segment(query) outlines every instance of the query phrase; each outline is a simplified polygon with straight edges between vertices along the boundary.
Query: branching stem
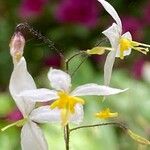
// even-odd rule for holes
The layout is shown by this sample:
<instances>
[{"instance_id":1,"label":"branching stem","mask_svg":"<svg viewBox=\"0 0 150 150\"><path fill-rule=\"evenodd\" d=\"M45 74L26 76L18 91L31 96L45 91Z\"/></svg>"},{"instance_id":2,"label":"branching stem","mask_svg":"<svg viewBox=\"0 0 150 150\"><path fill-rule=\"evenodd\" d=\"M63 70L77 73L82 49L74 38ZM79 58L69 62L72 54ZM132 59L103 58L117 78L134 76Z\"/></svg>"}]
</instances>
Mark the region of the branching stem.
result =
<instances>
[{"instance_id":1,"label":"branching stem","mask_svg":"<svg viewBox=\"0 0 150 150\"><path fill-rule=\"evenodd\" d=\"M76 53L70 57L71 58L66 59L65 63L66 65L66 69L68 72L69 68L69 64L71 60L77 56L87 53L84 51L80 51Z\"/></svg>"}]
</instances>

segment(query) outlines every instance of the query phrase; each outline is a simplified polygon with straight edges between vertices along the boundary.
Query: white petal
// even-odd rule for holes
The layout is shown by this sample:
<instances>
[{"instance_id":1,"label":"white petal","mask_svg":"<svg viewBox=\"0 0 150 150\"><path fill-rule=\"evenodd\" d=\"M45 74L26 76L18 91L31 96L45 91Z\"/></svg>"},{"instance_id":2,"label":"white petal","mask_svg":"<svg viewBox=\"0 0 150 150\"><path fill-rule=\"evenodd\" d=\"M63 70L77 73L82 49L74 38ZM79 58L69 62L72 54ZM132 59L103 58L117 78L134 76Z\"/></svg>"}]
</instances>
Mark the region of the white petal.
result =
<instances>
[{"instance_id":1,"label":"white petal","mask_svg":"<svg viewBox=\"0 0 150 150\"><path fill-rule=\"evenodd\" d=\"M104 31L102 32L109 40L113 49L115 50L113 51L116 51L116 47L117 48L119 44L119 40L121 36L120 29L119 31L119 26L117 24L113 23L111 27L110 27Z\"/></svg>"},{"instance_id":2,"label":"white petal","mask_svg":"<svg viewBox=\"0 0 150 150\"><path fill-rule=\"evenodd\" d=\"M24 125L21 132L21 144L22 150L48 150L48 146L45 139L43 134L41 130L34 122L30 121Z\"/></svg>"},{"instance_id":3,"label":"white petal","mask_svg":"<svg viewBox=\"0 0 150 150\"><path fill-rule=\"evenodd\" d=\"M69 90L71 86L71 80L70 75L65 72L62 71L57 69L50 69L50 71L48 73L48 77L50 81L51 87L57 90L60 90L69 91Z\"/></svg>"},{"instance_id":4,"label":"white petal","mask_svg":"<svg viewBox=\"0 0 150 150\"><path fill-rule=\"evenodd\" d=\"M24 116L29 114L34 107L35 103L31 102L27 102L25 99L18 97L18 94L23 91L26 90L36 89L36 86L33 79L27 70L26 63L25 59L22 57L19 62L18 62L14 68L14 69L11 76L9 87L10 92L18 107Z\"/></svg>"},{"instance_id":5,"label":"white petal","mask_svg":"<svg viewBox=\"0 0 150 150\"><path fill-rule=\"evenodd\" d=\"M61 110L56 108L52 110L51 111L50 106L43 106L41 107L40 107L32 111L30 115L30 119L34 121L34 122L41 123L49 123L47 122L56 123L61 123ZM75 112L74 114L70 116L69 122L75 123L76 124L80 124L78 123L82 122L84 113L83 110L83 106L78 104L75 107Z\"/></svg>"},{"instance_id":6,"label":"white petal","mask_svg":"<svg viewBox=\"0 0 150 150\"><path fill-rule=\"evenodd\" d=\"M75 114L73 114L70 118L70 122L77 124L80 124L83 120L84 115L83 106L79 104L78 103L75 107Z\"/></svg>"},{"instance_id":7,"label":"white petal","mask_svg":"<svg viewBox=\"0 0 150 150\"><path fill-rule=\"evenodd\" d=\"M112 71L115 60L116 52L117 51L113 52L115 51L113 51L109 52L109 54L107 56L104 67L104 85L108 86L110 83L111 77L112 75Z\"/></svg>"},{"instance_id":8,"label":"white petal","mask_svg":"<svg viewBox=\"0 0 150 150\"><path fill-rule=\"evenodd\" d=\"M109 87L107 86L103 86L95 84L94 84L90 83L92 84L87 84L80 86L74 90L71 94L73 96L78 96L93 95L97 95L101 96L99 95L105 95L103 96L108 95L116 94L118 93L126 91L124 90L118 89Z\"/></svg>"},{"instance_id":9,"label":"white petal","mask_svg":"<svg viewBox=\"0 0 150 150\"><path fill-rule=\"evenodd\" d=\"M107 1L103 0L98 0L103 6L105 10L109 13L116 22L120 28L121 30L122 28L122 24L119 16L115 9L114 9L112 5L110 5Z\"/></svg>"},{"instance_id":10,"label":"white petal","mask_svg":"<svg viewBox=\"0 0 150 150\"><path fill-rule=\"evenodd\" d=\"M127 32L120 37L122 37L126 38L130 40L132 40L132 36L131 36L130 32ZM131 48L125 51L124 52L124 56L130 55L131 52ZM120 57L120 45L117 50L116 57Z\"/></svg>"},{"instance_id":11,"label":"white petal","mask_svg":"<svg viewBox=\"0 0 150 150\"><path fill-rule=\"evenodd\" d=\"M27 101L40 102L46 102L52 100L58 99L59 97L56 91L43 88L42 89L28 90L26 90L20 93L19 96L24 98L25 99L29 100Z\"/></svg>"},{"instance_id":12,"label":"white petal","mask_svg":"<svg viewBox=\"0 0 150 150\"><path fill-rule=\"evenodd\" d=\"M30 115L30 119L38 123L42 123L55 122L60 122L60 110L56 109L51 110L50 107L51 106L43 106L41 107L40 107L36 109L33 110Z\"/></svg>"}]
</instances>

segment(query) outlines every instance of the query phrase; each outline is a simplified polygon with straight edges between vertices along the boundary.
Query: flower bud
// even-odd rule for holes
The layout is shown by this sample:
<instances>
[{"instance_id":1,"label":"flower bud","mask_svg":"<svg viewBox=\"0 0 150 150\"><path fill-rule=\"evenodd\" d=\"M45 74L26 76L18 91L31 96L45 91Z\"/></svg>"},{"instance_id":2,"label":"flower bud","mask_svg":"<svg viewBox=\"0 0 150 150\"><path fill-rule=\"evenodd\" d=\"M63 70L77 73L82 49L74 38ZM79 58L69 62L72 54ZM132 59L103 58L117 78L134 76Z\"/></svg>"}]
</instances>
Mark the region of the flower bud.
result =
<instances>
[{"instance_id":1,"label":"flower bud","mask_svg":"<svg viewBox=\"0 0 150 150\"><path fill-rule=\"evenodd\" d=\"M22 34L21 32L15 32L11 39L9 46L10 46L10 53L13 58L14 61L18 62L20 59L22 57L25 44L25 39Z\"/></svg>"},{"instance_id":2,"label":"flower bud","mask_svg":"<svg viewBox=\"0 0 150 150\"><path fill-rule=\"evenodd\" d=\"M134 140L140 144L145 145L150 145L150 141L142 137L128 129L127 132L130 137Z\"/></svg>"}]
</instances>

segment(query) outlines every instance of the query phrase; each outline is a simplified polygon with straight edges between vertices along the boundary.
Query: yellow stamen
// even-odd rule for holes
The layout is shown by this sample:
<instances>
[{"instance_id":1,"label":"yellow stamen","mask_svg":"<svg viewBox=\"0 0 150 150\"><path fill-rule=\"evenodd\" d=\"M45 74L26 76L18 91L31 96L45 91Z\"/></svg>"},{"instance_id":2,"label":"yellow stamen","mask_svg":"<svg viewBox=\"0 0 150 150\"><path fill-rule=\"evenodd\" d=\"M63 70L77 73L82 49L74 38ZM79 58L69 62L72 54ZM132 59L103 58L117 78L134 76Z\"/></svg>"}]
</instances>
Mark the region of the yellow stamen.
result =
<instances>
[{"instance_id":1,"label":"yellow stamen","mask_svg":"<svg viewBox=\"0 0 150 150\"><path fill-rule=\"evenodd\" d=\"M14 60L15 58L18 63L20 59L21 59L22 55L22 53L18 52L17 52L14 57L15 57Z\"/></svg>"},{"instance_id":2,"label":"yellow stamen","mask_svg":"<svg viewBox=\"0 0 150 150\"><path fill-rule=\"evenodd\" d=\"M119 44L120 42L120 58L123 59L124 59L124 52L130 50L128 49L133 49L138 51L144 54L148 54L146 53L150 51L149 50L148 47L149 49L150 45L145 44L137 42L130 40L127 38L122 37L122 39L121 37Z\"/></svg>"},{"instance_id":3,"label":"yellow stamen","mask_svg":"<svg viewBox=\"0 0 150 150\"><path fill-rule=\"evenodd\" d=\"M118 116L118 113L117 112L113 113L109 111L111 110L108 108L95 114L96 117L99 118L104 119L116 117Z\"/></svg>"},{"instance_id":4,"label":"yellow stamen","mask_svg":"<svg viewBox=\"0 0 150 150\"><path fill-rule=\"evenodd\" d=\"M86 51L87 53L87 54L91 55L95 54L100 55L105 54L103 53L107 50L110 51L114 50L112 48L108 47L97 47L99 46L95 47L91 49Z\"/></svg>"},{"instance_id":5,"label":"yellow stamen","mask_svg":"<svg viewBox=\"0 0 150 150\"><path fill-rule=\"evenodd\" d=\"M75 106L77 103L82 104L84 104L84 100L80 98L71 96L68 93L64 92L59 92L58 94L60 98L56 100L56 101L51 104L50 108L52 109L57 108L61 110L61 114L62 124L63 126L67 125L68 121L69 121L70 115L75 113Z\"/></svg>"},{"instance_id":6,"label":"yellow stamen","mask_svg":"<svg viewBox=\"0 0 150 150\"><path fill-rule=\"evenodd\" d=\"M18 121L8 125L0 130L2 131L2 132L8 129L9 128L14 127L12 126L16 126L20 127L24 125L27 121L27 118L23 118L25 119L22 119Z\"/></svg>"}]
</instances>

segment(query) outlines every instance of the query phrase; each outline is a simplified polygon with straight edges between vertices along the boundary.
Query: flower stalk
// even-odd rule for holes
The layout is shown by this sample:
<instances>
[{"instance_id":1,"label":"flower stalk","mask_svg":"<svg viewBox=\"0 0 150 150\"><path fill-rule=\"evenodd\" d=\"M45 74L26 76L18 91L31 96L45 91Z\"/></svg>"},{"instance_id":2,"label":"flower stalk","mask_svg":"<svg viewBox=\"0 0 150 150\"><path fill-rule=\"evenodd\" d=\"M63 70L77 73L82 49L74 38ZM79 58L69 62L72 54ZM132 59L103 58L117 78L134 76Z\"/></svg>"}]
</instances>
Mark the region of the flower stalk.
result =
<instances>
[{"instance_id":1,"label":"flower stalk","mask_svg":"<svg viewBox=\"0 0 150 150\"><path fill-rule=\"evenodd\" d=\"M70 58L66 59L65 64L67 73L69 70L69 64L73 58L75 58L77 56L84 54L86 54L86 51L80 51L76 53L71 56Z\"/></svg>"},{"instance_id":2,"label":"flower stalk","mask_svg":"<svg viewBox=\"0 0 150 150\"><path fill-rule=\"evenodd\" d=\"M123 124L118 122L105 122L107 123L102 123L90 125L79 126L74 128L70 129L70 132L81 129L90 128L104 126L115 125L125 131L127 131L127 127Z\"/></svg>"},{"instance_id":3,"label":"flower stalk","mask_svg":"<svg viewBox=\"0 0 150 150\"><path fill-rule=\"evenodd\" d=\"M65 142L66 150L69 150L70 147L69 147L70 133L69 124L67 124L64 128L64 136Z\"/></svg>"}]
</instances>

